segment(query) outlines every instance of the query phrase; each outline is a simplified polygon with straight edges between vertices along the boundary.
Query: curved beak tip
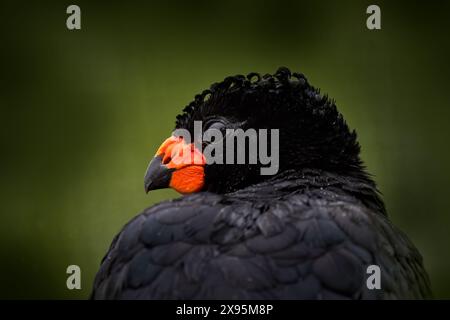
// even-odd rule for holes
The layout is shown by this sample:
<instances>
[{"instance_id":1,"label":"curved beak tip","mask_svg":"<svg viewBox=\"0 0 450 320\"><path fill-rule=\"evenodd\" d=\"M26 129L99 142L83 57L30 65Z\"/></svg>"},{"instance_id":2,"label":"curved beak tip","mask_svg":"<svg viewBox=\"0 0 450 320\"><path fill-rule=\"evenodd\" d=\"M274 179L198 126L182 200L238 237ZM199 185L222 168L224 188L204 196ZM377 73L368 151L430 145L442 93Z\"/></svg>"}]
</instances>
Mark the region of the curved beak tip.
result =
<instances>
[{"instance_id":1,"label":"curved beak tip","mask_svg":"<svg viewBox=\"0 0 450 320\"><path fill-rule=\"evenodd\" d=\"M151 161L146 172L144 180L144 189L146 193L152 190L160 189L169 187L172 173L172 170L168 168L162 164L162 156L155 156Z\"/></svg>"}]
</instances>

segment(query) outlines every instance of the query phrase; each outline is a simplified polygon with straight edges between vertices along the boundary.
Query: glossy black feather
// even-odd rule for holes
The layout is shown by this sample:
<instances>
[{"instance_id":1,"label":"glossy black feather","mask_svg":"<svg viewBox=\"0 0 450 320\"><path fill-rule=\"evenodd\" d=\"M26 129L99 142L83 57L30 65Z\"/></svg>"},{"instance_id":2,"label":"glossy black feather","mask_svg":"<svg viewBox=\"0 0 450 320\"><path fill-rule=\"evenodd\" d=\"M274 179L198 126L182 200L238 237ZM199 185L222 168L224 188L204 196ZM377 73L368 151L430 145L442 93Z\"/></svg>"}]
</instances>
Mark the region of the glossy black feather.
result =
<instances>
[{"instance_id":1,"label":"glossy black feather","mask_svg":"<svg viewBox=\"0 0 450 320\"><path fill-rule=\"evenodd\" d=\"M430 294L428 278L423 268L421 256L406 237L392 225L383 213L383 208L366 205L368 189L376 196L374 186L357 176L343 176L318 170L305 170L301 172L290 172L280 177L228 194L220 195L204 192L161 203L146 210L125 226L111 246L96 277L92 298L97 299L346 299L427 298ZM371 264L380 265L382 274L382 290L368 290L366 286L366 267ZM262 198L257 195L267 188L273 190Z\"/></svg>"}]
</instances>

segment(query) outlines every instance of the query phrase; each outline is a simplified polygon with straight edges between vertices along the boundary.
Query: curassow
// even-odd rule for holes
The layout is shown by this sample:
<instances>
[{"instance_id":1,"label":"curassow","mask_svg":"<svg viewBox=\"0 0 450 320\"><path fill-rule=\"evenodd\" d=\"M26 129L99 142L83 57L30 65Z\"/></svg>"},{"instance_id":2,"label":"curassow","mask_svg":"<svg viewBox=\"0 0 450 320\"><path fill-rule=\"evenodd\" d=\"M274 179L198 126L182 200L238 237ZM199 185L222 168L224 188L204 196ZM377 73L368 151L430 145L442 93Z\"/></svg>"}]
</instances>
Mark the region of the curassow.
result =
<instances>
[{"instance_id":1,"label":"curassow","mask_svg":"<svg viewBox=\"0 0 450 320\"><path fill-rule=\"evenodd\" d=\"M279 167L276 175L261 175L261 164L229 164L175 161L190 154L191 159L201 157L201 149L175 135L164 142L151 162L145 177L145 191L169 187L186 194L177 199L160 203L145 210L130 221L114 239L95 278L91 298L96 299L367 299L426 298L431 296L429 280L422 263L422 257L407 237L390 222L375 184L364 168L359 156L360 150L355 131L351 131L333 101L310 85L304 75L281 68L273 75L248 74L228 77L197 96L177 118L176 127L193 133L195 121L202 121L203 129L213 128L225 133L227 129L279 129ZM371 265L379 266L379 287L368 285ZM172 152L177 148L185 152Z\"/></svg>"}]
</instances>

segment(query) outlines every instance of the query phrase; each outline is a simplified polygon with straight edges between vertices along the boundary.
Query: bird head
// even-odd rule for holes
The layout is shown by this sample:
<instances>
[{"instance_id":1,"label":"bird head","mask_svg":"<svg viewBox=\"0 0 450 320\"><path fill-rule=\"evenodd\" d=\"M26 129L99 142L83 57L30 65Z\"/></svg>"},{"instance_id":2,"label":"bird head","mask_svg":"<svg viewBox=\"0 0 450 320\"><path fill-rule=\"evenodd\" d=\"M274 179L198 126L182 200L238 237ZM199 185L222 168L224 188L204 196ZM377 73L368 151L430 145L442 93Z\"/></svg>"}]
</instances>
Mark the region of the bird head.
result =
<instances>
[{"instance_id":1,"label":"bird head","mask_svg":"<svg viewBox=\"0 0 450 320\"><path fill-rule=\"evenodd\" d=\"M145 191L170 187L181 193L186 194L206 190L219 193L231 192L269 178L286 170L319 169L343 172L351 170L362 170L359 155L360 148L356 138L356 132L350 130L332 100L310 85L303 74L291 73L289 69L282 67L273 75L268 74L261 76L255 72L245 76L239 75L225 78L222 82L213 84L210 88L195 96L194 100L177 117L175 130L171 136L162 143L148 167L145 177ZM266 160L268 155L275 164L271 171L271 175L263 174L261 169L268 166L267 162L260 161L262 147L266 149ZM236 132L244 133L244 144L236 147ZM251 161L252 152L258 153L253 159L257 159L256 163ZM250 137L249 132L256 133L256 141ZM262 139L261 132L266 132L266 139ZM244 162L237 160L244 154ZM214 133L208 135L209 139L205 139L205 133Z\"/></svg>"}]
</instances>

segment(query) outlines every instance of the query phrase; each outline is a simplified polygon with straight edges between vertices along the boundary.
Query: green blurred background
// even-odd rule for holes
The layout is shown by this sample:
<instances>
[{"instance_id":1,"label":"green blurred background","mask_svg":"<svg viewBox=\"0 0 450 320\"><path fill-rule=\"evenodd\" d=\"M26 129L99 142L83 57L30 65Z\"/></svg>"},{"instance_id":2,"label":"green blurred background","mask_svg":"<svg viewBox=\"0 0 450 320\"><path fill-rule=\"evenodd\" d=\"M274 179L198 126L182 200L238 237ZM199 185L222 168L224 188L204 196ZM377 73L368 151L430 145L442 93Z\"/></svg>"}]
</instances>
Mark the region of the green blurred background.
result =
<instances>
[{"instance_id":1,"label":"green blurred background","mask_svg":"<svg viewBox=\"0 0 450 320\"><path fill-rule=\"evenodd\" d=\"M228 75L252 72L273 72L282 65L306 74L310 82L334 98L350 125L358 131L365 161L370 172L374 174L384 196L392 221L407 233L423 254L437 298L450 298L450 154L448 141L450 134L449 62L450 50L449 2L436 1L163 1L108 2L104 1L2 1L0 5L0 89L1 122L0 247L0 298L88 298L96 270L113 237L128 220L146 207L164 199L178 197L175 192L164 190L144 194L143 175L149 160L162 140L171 133L177 113L199 92ZM366 7L375 2L382 9L382 31L369 31L366 27ZM74 3L82 8L82 31L66 30L66 7ZM82 268L82 290L66 290L66 266L76 264Z\"/></svg>"}]
</instances>

